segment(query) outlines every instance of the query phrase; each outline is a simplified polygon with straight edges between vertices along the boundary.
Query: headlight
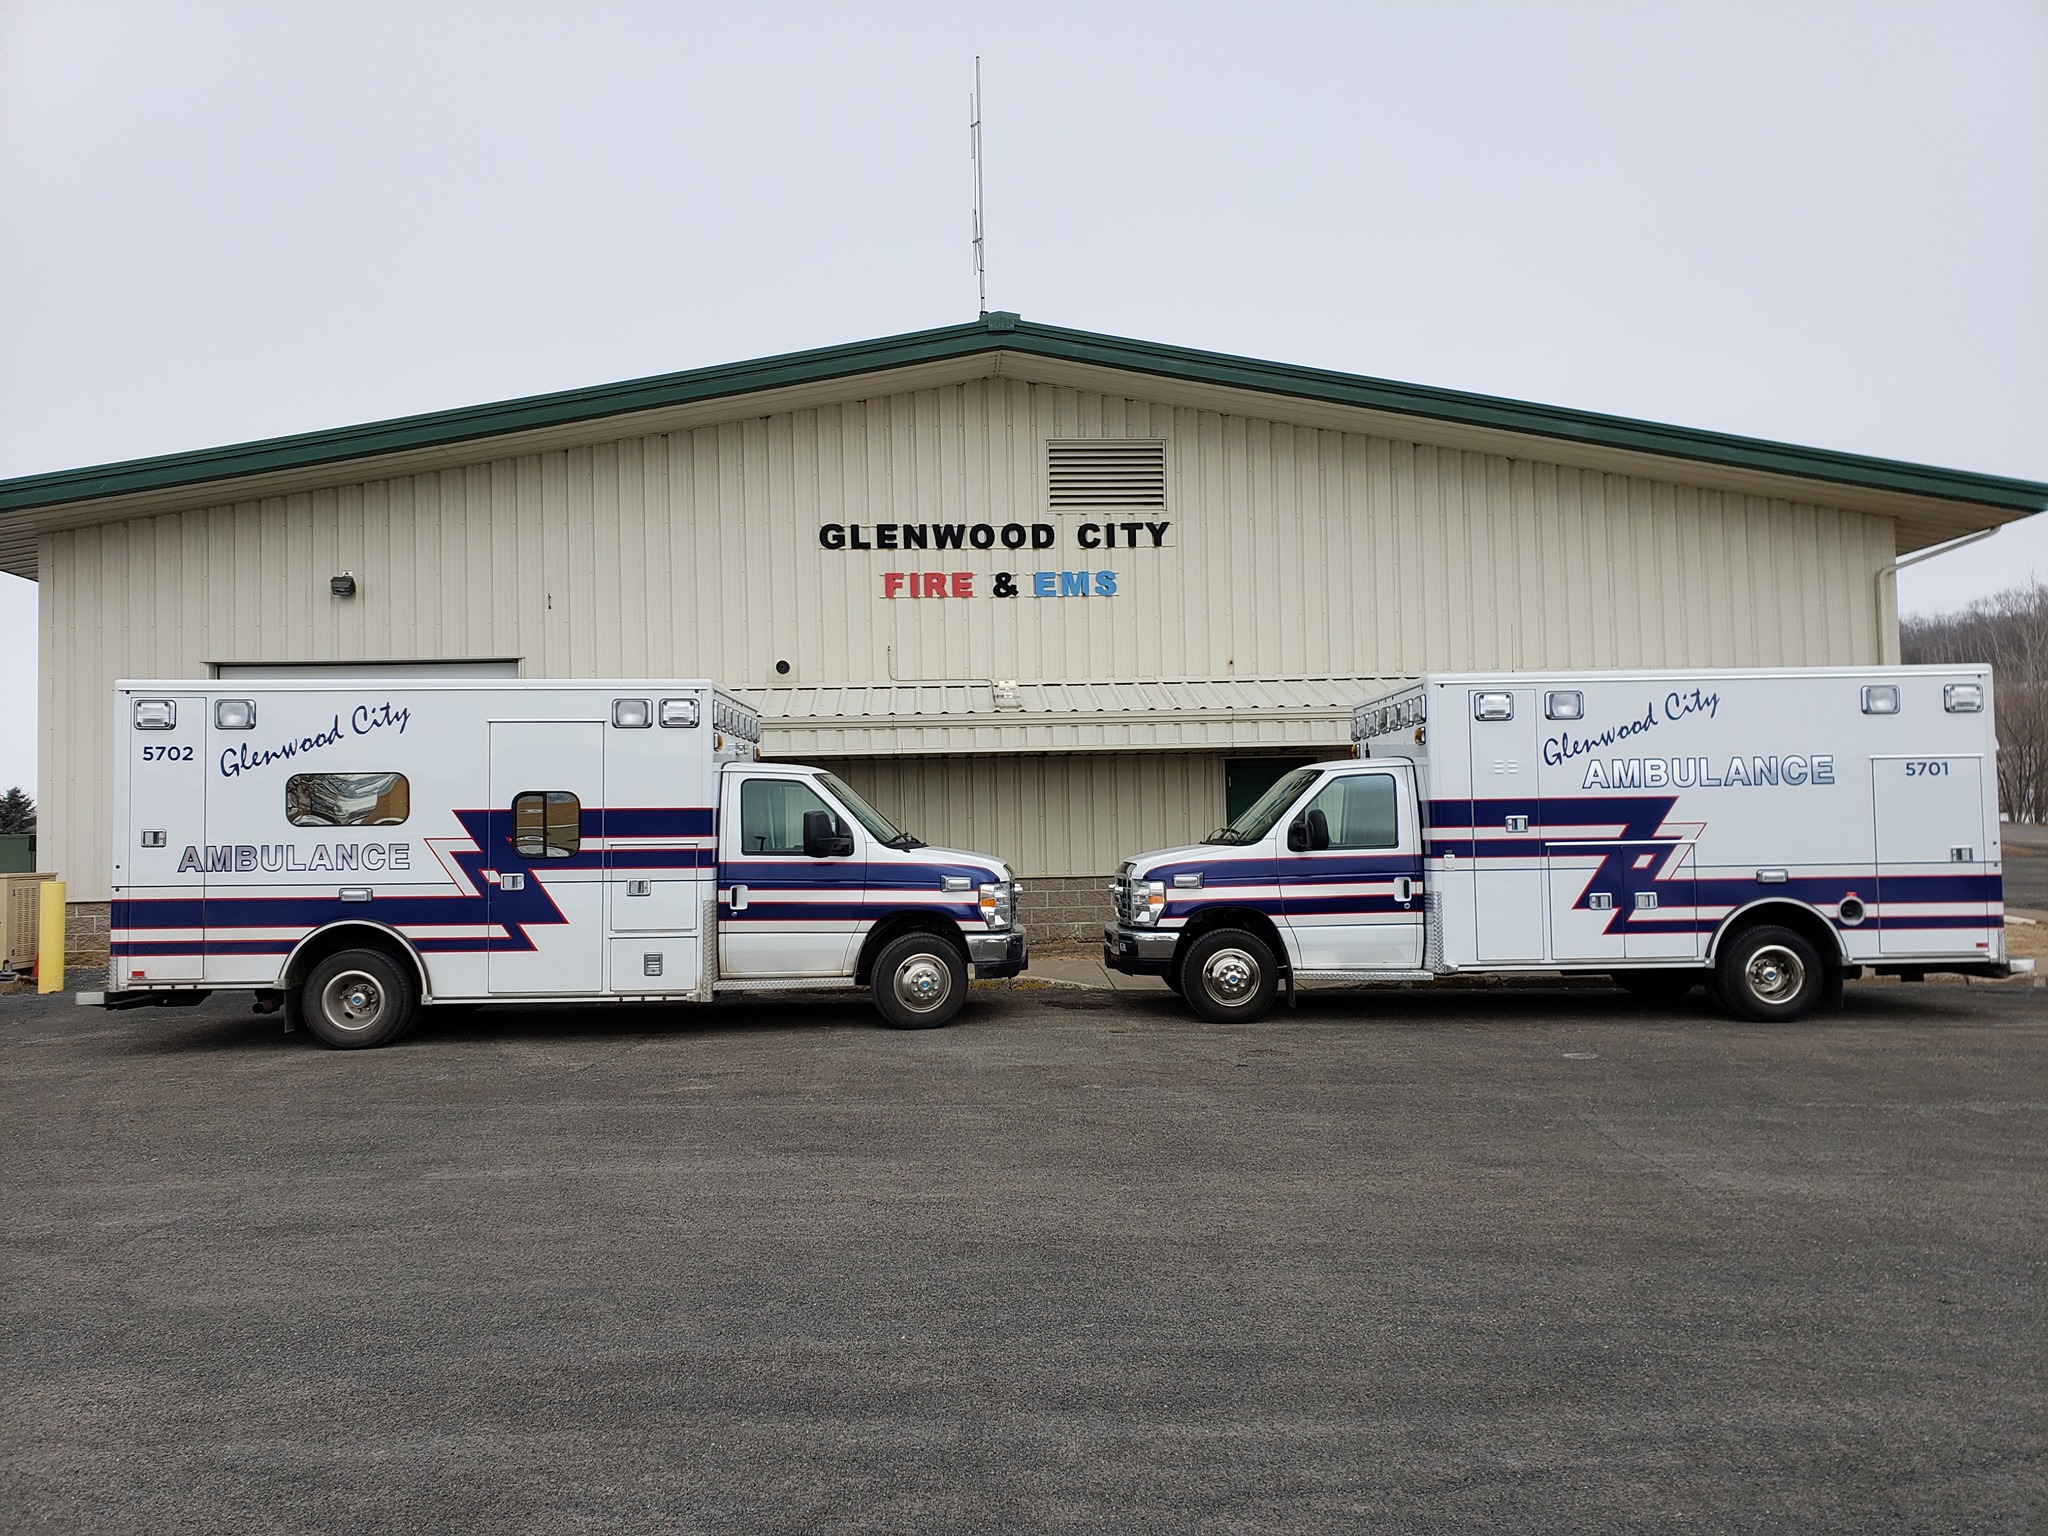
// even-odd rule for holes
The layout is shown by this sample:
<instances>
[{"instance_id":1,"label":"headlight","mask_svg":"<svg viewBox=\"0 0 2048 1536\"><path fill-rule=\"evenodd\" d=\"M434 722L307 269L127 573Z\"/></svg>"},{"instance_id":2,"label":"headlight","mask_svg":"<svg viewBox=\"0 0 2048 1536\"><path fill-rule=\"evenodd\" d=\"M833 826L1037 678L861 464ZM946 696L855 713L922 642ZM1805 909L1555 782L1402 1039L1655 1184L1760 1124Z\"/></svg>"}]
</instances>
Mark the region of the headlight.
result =
<instances>
[{"instance_id":1,"label":"headlight","mask_svg":"<svg viewBox=\"0 0 2048 1536\"><path fill-rule=\"evenodd\" d=\"M1166 888L1163 882L1133 879L1130 884L1129 916L1132 923L1139 926L1155 925L1166 901Z\"/></svg>"},{"instance_id":2,"label":"headlight","mask_svg":"<svg viewBox=\"0 0 2048 1536\"><path fill-rule=\"evenodd\" d=\"M1013 882L1002 881L980 885L979 890L979 906L984 925L993 930L1001 930L1013 925L1015 904L1015 887Z\"/></svg>"}]
</instances>

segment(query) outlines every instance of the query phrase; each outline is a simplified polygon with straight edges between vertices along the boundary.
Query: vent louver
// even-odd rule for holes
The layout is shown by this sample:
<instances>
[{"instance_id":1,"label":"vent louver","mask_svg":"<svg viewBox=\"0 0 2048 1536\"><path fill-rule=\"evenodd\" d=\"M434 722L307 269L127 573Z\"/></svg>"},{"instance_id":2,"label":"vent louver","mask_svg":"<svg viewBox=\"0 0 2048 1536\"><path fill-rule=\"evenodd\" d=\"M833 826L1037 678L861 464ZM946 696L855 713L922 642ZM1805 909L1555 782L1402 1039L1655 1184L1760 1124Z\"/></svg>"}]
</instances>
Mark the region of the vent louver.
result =
<instances>
[{"instance_id":1,"label":"vent louver","mask_svg":"<svg viewBox=\"0 0 2048 1536\"><path fill-rule=\"evenodd\" d=\"M1164 509L1166 504L1164 440L1094 440L1057 440L1048 442L1049 508L1054 511Z\"/></svg>"}]
</instances>

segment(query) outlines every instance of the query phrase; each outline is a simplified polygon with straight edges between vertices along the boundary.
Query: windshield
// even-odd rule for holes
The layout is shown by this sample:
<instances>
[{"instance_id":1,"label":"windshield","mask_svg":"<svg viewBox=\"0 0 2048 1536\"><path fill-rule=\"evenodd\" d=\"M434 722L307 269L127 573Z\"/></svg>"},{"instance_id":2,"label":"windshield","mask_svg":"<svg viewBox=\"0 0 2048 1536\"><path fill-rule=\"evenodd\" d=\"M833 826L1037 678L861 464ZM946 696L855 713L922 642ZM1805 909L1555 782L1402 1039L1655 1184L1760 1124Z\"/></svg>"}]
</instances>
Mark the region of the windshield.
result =
<instances>
[{"instance_id":1,"label":"windshield","mask_svg":"<svg viewBox=\"0 0 2048 1536\"><path fill-rule=\"evenodd\" d=\"M1280 779L1257 801L1227 826L1212 833L1203 842L1211 844L1241 845L1258 841L1266 835L1288 807L1322 771L1316 767L1302 767L1291 772Z\"/></svg>"},{"instance_id":2,"label":"windshield","mask_svg":"<svg viewBox=\"0 0 2048 1536\"><path fill-rule=\"evenodd\" d=\"M926 846L923 842L901 831L840 779L829 773L820 773L816 780L879 841L886 846L909 848Z\"/></svg>"}]
</instances>

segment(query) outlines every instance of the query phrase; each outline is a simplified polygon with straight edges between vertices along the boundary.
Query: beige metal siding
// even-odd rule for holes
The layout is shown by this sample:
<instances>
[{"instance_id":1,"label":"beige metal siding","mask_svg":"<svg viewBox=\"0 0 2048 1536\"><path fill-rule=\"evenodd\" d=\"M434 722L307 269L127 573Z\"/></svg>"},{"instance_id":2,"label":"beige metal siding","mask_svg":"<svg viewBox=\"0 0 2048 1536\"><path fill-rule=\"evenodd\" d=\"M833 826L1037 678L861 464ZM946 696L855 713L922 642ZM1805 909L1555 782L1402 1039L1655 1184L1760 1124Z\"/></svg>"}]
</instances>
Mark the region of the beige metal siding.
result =
<instances>
[{"instance_id":1,"label":"beige metal siding","mask_svg":"<svg viewBox=\"0 0 2048 1536\"><path fill-rule=\"evenodd\" d=\"M908 757L835 760L829 767L912 834L934 844L997 854L1022 876L1070 877L1111 874L1123 856L1198 840L1225 819L1224 753L1152 752L1001 757ZM1348 749L1304 748L1300 755L1312 758L1348 756Z\"/></svg>"},{"instance_id":2,"label":"beige metal siding","mask_svg":"<svg viewBox=\"0 0 2048 1536\"><path fill-rule=\"evenodd\" d=\"M39 552L44 632L42 778L48 864L68 874L81 900L105 895L109 686L118 676L205 676L210 663L519 657L527 675L709 674L743 689L930 679L1297 678L1508 666L1825 664L1875 661L1893 641L1875 576L1893 556L1892 523L1879 517L999 378L44 536ZM1166 441L1171 545L1080 558L1045 503L1045 441L1098 436ZM834 552L818 547L821 522L1055 522L1062 546L1046 554ZM883 600L883 570L973 570L985 595L993 573L1087 565L1119 571L1117 598ZM355 572L360 596L332 599L328 577Z\"/></svg>"}]
</instances>

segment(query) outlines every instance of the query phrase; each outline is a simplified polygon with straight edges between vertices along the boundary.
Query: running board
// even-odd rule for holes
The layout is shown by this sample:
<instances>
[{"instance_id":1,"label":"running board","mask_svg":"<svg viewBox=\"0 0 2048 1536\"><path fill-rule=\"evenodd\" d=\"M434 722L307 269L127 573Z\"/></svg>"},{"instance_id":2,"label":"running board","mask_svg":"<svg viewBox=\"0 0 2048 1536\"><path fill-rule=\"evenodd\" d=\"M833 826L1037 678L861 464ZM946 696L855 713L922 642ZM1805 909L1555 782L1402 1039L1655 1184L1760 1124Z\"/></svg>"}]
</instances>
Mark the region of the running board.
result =
<instances>
[{"instance_id":1,"label":"running board","mask_svg":"<svg viewBox=\"0 0 2048 1536\"><path fill-rule=\"evenodd\" d=\"M1292 973L1297 981L1424 981L1437 979L1437 973L1426 970L1297 970Z\"/></svg>"},{"instance_id":2,"label":"running board","mask_svg":"<svg viewBox=\"0 0 2048 1536\"><path fill-rule=\"evenodd\" d=\"M714 981L712 990L716 993L739 992L811 991L845 989L858 989L859 983L847 978L791 978L787 979L730 979Z\"/></svg>"}]
</instances>

